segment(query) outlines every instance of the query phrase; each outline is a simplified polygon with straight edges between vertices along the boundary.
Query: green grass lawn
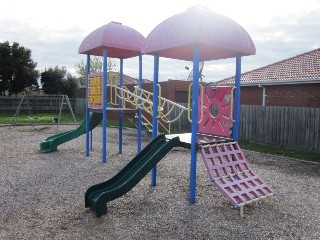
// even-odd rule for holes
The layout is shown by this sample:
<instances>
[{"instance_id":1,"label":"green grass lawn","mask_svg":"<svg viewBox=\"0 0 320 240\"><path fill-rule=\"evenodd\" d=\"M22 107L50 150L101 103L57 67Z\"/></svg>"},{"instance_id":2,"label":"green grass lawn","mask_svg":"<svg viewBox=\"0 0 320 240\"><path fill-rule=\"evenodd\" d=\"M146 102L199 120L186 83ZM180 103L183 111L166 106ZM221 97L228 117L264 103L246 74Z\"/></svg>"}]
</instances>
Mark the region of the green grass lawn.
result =
<instances>
[{"instance_id":1,"label":"green grass lawn","mask_svg":"<svg viewBox=\"0 0 320 240\"><path fill-rule=\"evenodd\" d=\"M30 116L27 114L19 114L17 118L16 125L23 124L57 124L51 119L58 117L58 114L33 114ZM74 120L71 114L69 113L62 113L60 119L60 124L74 124ZM0 114L0 124L12 124L14 114ZM81 124L85 118L85 114L75 114L76 123ZM107 126L118 126L118 121L110 120L107 121ZM129 123L125 122L123 124L124 127L128 127L135 128L134 124Z\"/></svg>"},{"instance_id":2,"label":"green grass lawn","mask_svg":"<svg viewBox=\"0 0 320 240\"><path fill-rule=\"evenodd\" d=\"M52 119L53 118L58 117L58 114L33 114L30 116L27 114L19 114L16 121L16 124L55 124ZM0 114L0 124L12 124L14 114ZM65 114L61 114L60 123L63 124L70 124L74 123L73 116L69 113L63 113ZM82 122L84 118L84 114L75 114L75 116L77 123L81 123Z\"/></svg>"},{"instance_id":3,"label":"green grass lawn","mask_svg":"<svg viewBox=\"0 0 320 240\"><path fill-rule=\"evenodd\" d=\"M292 158L298 159L320 163L320 153L308 151L293 149L286 148L278 146L266 145L254 143L247 141L239 141L241 148L254 151L259 152L275 155L284 156ZM54 114L33 114L31 117L32 119L29 118L28 114L19 114L16 124L56 124L51 119L58 116ZM14 114L0 114L0 124L12 124ZM73 124L74 122L71 113L65 113L61 115L60 124ZM79 124L84 120L85 116L84 114L75 114L76 121ZM107 126L118 126L118 121L108 120L107 122ZM124 122L123 126L128 127L135 128L134 124Z\"/></svg>"},{"instance_id":4,"label":"green grass lawn","mask_svg":"<svg viewBox=\"0 0 320 240\"><path fill-rule=\"evenodd\" d=\"M299 159L307 161L316 162L320 163L320 153L318 152L307 151L298 149L293 149L277 146L271 145L267 145L254 143L247 141L239 141L239 145L240 145L242 149L245 149L263 153L288 157L296 159Z\"/></svg>"}]
</instances>

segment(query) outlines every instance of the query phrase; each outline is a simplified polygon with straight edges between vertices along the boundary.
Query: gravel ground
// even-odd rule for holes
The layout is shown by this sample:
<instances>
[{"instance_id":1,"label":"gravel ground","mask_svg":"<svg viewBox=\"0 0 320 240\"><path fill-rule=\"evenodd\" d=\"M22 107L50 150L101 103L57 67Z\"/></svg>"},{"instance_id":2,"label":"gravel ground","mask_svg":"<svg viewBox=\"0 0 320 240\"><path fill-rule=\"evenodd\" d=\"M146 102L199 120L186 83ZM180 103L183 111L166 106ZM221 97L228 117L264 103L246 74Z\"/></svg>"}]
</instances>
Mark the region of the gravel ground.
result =
<instances>
[{"instance_id":1,"label":"gravel ground","mask_svg":"<svg viewBox=\"0 0 320 240\"><path fill-rule=\"evenodd\" d=\"M107 164L101 164L101 127L94 130L93 152L90 157L85 158L85 135L59 146L56 152L45 154L39 152L39 145L41 141L55 133L55 126L28 126L11 128L7 126L0 128L1 173L0 198L0 239L206 239L320 239L320 208L319 203L320 165L246 151L244 152L253 170L278 193L272 201L262 201L244 209L244 218L239 217L239 210L233 209L227 200L210 182L199 154L198 161L197 184L197 202L193 205L189 205L189 178L190 156L189 150L175 147L158 165L158 186L150 187L150 174L128 193L120 198L108 203L108 214L98 219L91 210L84 208L84 193L88 187L111 177L124 166L137 152L136 130L124 129L124 154L118 155L117 129L108 127ZM69 130L75 126L61 126L60 130ZM143 145L147 144L146 138Z\"/></svg>"}]
</instances>

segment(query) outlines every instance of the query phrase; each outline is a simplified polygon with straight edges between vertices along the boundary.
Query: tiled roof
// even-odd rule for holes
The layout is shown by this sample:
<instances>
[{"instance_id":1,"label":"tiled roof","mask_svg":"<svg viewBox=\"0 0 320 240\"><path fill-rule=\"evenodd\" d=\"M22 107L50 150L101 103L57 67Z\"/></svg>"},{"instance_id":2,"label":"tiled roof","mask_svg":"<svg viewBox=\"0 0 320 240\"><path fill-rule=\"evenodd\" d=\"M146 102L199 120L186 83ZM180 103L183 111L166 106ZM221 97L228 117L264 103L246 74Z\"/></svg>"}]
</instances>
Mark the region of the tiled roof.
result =
<instances>
[{"instance_id":1,"label":"tiled roof","mask_svg":"<svg viewBox=\"0 0 320 240\"><path fill-rule=\"evenodd\" d=\"M248 84L248 85L256 83L261 84L265 83L268 84L282 84L295 82L316 81L320 81L320 48L314 50L286 59L251 71L243 73L241 76L241 84L245 85ZM234 84L234 76L229 78L224 79L217 82L219 85L224 84Z\"/></svg>"},{"instance_id":2,"label":"tiled roof","mask_svg":"<svg viewBox=\"0 0 320 240\"><path fill-rule=\"evenodd\" d=\"M134 78L124 74L123 77L123 85L133 84L137 84L139 83L139 79ZM153 82L147 79L142 79L142 83L146 83Z\"/></svg>"}]
</instances>

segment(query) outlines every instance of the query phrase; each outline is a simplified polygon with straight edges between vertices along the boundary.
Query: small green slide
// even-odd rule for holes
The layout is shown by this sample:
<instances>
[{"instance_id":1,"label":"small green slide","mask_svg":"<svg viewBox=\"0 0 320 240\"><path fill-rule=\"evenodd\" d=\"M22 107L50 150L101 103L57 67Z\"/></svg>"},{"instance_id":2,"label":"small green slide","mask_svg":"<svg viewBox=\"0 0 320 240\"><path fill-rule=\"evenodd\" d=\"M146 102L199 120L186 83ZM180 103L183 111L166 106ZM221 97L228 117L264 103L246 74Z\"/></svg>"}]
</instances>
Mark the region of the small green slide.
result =
<instances>
[{"instance_id":1,"label":"small green slide","mask_svg":"<svg viewBox=\"0 0 320 240\"><path fill-rule=\"evenodd\" d=\"M173 147L181 145L180 144L179 136L169 140L166 139L164 134L157 137L153 140L139 153L121 170L114 176L108 180L104 182L94 185L88 188L85 194L85 206L86 208L90 207L91 210L95 211L97 218L107 213L107 208L106 203L120 197L132 189L147 174Z\"/></svg>"},{"instance_id":2,"label":"small green slide","mask_svg":"<svg viewBox=\"0 0 320 240\"><path fill-rule=\"evenodd\" d=\"M76 138L80 136L85 133L86 133L86 120L84 119L80 126L77 129L64 132L48 137L47 139L40 143L40 151L44 153L52 152L57 150L57 146ZM90 113L89 117L89 121L90 131L94 128L101 122L102 118L102 114L100 113Z\"/></svg>"}]
</instances>

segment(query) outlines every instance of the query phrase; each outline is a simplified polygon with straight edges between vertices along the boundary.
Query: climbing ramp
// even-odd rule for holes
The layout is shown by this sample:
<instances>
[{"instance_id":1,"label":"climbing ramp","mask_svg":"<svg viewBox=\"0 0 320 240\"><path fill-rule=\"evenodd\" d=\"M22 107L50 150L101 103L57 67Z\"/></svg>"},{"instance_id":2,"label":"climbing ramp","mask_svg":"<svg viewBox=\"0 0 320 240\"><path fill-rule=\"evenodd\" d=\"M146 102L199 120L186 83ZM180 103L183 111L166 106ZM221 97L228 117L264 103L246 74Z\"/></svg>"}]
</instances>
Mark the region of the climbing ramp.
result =
<instances>
[{"instance_id":1,"label":"climbing ramp","mask_svg":"<svg viewBox=\"0 0 320 240\"><path fill-rule=\"evenodd\" d=\"M244 155L237 142L230 142L218 144L205 145L200 148L200 151L210 179L214 184L228 199L235 207L240 208L240 216L243 217L243 210L244 206L260 200L274 195L273 190L256 175L250 167Z\"/></svg>"}]
</instances>

